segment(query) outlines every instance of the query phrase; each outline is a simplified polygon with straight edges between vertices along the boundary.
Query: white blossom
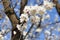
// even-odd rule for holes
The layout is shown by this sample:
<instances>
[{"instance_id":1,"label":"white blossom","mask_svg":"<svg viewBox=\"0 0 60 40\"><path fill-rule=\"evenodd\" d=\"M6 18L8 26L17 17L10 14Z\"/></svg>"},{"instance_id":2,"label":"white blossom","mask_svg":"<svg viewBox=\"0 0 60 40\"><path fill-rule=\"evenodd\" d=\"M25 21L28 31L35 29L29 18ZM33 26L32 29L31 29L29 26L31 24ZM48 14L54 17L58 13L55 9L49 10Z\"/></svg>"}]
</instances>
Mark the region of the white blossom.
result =
<instances>
[{"instance_id":1,"label":"white blossom","mask_svg":"<svg viewBox=\"0 0 60 40\"><path fill-rule=\"evenodd\" d=\"M40 17L36 16L31 16L31 21L32 23L36 23L40 22Z\"/></svg>"},{"instance_id":2,"label":"white blossom","mask_svg":"<svg viewBox=\"0 0 60 40\"><path fill-rule=\"evenodd\" d=\"M31 9L33 10L30 10L30 15L35 15L36 14L36 10L35 9Z\"/></svg>"},{"instance_id":3,"label":"white blossom","mask_svg":"<svg viewBox=\"0 0 60 40\"><path fill-rule=\"evenodd\" d=\"M23 31L23 35L25 36L27 32L25 31Z\"/></svg>"},{"instance_id":4,"label":"white blossom","mask_svg":"<svg viewBox=\"0 0 60 40\"><path fill-rule=\"evenodd\" d=\"M17 24L17 29L21 31L23 31L27 28L27 24L25 22L22 27L21 25L23 24L18 25L20 24Z\"/></svg>"},{"instance_id":5,"label":"white blossom","mask_svg":"<svg viewBox=\"0 0 60 40\"><path fill-rule=\"evenodd\" d=\"M43 30L41 28L37 28L36 31L37 32L41 32Z\"/></svg>"},{"instance_id":6,"label":"white blossom","mask_svg":"<svg viewBox=\"0 0 60 40\"><path fill-rule=\"evenodd\" d=\"M40 17L36 16L35 17L35 22L40 22Z\"/></svg>"},{"instance_id":7,"label":"white blossom","mask_svg":"<svg viewBox=\"0 0 60 40\"><path fill-rule=\"evenodd\" d=\"M43 22L44 22L45 18L44 17L40 20Z\"/></svg>"},{"instance_id":8,"label":"white blossom","mask_svg":"<svg viewBox=\"0 0 60 40\"><path fill-rule=\"evenodd\" d=\"M30 39L26 39L24 40L28 40Z\"/></svg>"},{"instance_id":9,"label":"white blossom","mask_svg":"<svg viewBox=\"0 0 60 40\"><path fill-rule=\"evenodd\" d=\"M22 22L26 21L27 23L28 19L28 14L21 14L20 18L20 22Z\"/></svg>"},{"instance_id":10,"label":"white blossom","mask_svg":"<svg viewBox=\"0 0 60 40\"><path fill-rule=\"evenodd\" d=\"M50 31L46 30L45 33L45 34L50 35Z\"/></svg>"},{"instance_id":11,"label":"white blossom","mask_svg":"<svg viewBox=\"0 0 60 40\"><path fill-rule=\"evenodd\" d=\"M23 24L22 28L24 31L27 27L27 24L25 24L27 23Z\"/></svg>"},{"instance_id":12,"label":"white blossom","mask_svg":"<svg viewBox=\"0 0 60 40\"><path fill-rule=\"evenodd\" d=\"M3 40L4 39L3 35L0 35L0 40Z\"/></svg>"},{"instance_id":13,"label":"white blossom","mask_svg":"<svg viewBox=\"0 0 60 40\"><path fill-rule=\"evenodd\" d=\"M2 31L2 35L3 34L7 31L3 29Z\"/></svg>"},{"instance_id":14,"label":"white blossom","mask_svg":"<svg viewBox=\"0 0 60 40\"><path fill-rule=\"evenodd\" d=\"M3 35L0 35L0 37L3 37Z\"/></svg>"},{"instance_id":15,"label":"white blossom","mask_svg":"<svg viewBox=\"0 0 60 40\"><path fill-rule=\"evenodd\" d=\"M17 24L17 26L16 26L18 30L20 30L21 26L22 25Z\"/></svg>"},{"instance_id":16,"label":"white blossom","mask_svg":"<svg viewBox=\"0 0 60 40\"><path fill-rule=\"evenodd\" d=\"M42 15L47 12L46 11L46 10L44 6L38 6L38 9L35 10L37 10L37 14L38 12L41 16Z\"/></svg>"},{"instance_id":17,"label":"white blossom","mask_svg":"<svg viewBox=\"0 0 60 40\"><path fill-rule=\"evenodd\" d=\"M46 19L50 19L50 15L48 13L46 16Z\"/></svg>"},{"instance_id":18,"label":"white blossom","mask_svg":"<svg viewBox=\"0 0 60 40\"><path fill-rule=\"evenodd\" d=\"M25 6L24 10L22 11L25 13L29 12L31 8L30 6Z\"/></svg>"},{"instance_id":19,"label":"white blossom","mask_svg":"<svg viewBox=\"0 0 60 40\"><path fill-rule=\"evenodd\" d=\"M16 33L16 31L13 31L14 36Z\"/></svg>"},{"instance_id":20,"label":"white blossom","mask_svg":"<svg viewBox=\"0 0 60 40\"><path fill-rule=\"evenodd\" d=\"M33 16L32 15L30 19L32 23L35 23L35 19L34 21L35 17Z\"/></svg>"},{"instance_id":21,"label":"white blossom","mask_svg":"<svg viewBox=\"0 0 60 40\"><path fill-rule=\"evenodd\" d=\"M52 9L55 4L46 0L44 0L44 4L45 8L49 10Z\"/></svg>"},{"instance_id":22,"label":"white blossom","mask_svg":"<svg viewBox=\"0 0 60 40\"><path fill-rule=\"evenodd\" d=\"M24 13L30 12L28 13L31 15L35 15L36 13L40 13L41 15L45 13L46 12L46 8L43 6L25 6L24 11L23 9Z\"/></svg>"}]
</instances>

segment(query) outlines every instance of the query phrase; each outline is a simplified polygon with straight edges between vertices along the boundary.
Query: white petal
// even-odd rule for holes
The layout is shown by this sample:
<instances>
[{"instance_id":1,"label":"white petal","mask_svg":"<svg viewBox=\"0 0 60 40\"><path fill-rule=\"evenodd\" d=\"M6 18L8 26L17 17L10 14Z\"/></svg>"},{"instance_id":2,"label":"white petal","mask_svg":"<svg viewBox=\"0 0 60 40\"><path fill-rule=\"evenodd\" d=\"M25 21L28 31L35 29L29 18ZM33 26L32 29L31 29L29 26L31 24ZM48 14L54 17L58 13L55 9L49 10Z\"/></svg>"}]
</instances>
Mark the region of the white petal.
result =
<instances>
[{"instance_id":1,"label":"white petal","mask_svg":"<svg viewBox=\"0 0 60 40\"><path fill-rule=\"evenodd\" d=\"M46 16L46 19L50 19L50 15L48 13Z\"/></svg>"},{"instance_id":2,"label":"white petal","mask_svg":"<svg viewBox=\"0 0 60 40\"><path fill-rule=\"evenodd\" d=\"M23 31L23 35L25 36L27 32Z\"/></svg>"},{"instance_id":3,"label":"white petal","mask_svg":"<svg viewBox=\"0 0 60 40\"><path fill-rule=\"evenodd\" d=\"M16 31L13 31L14 36L16 33Z\"/></svg>"},{"instance_id":4,"label":"white petal","mask_svg":"<svg viewBox=\"0 0 60 40\"><path fill-rule=\"evenodd\" d=\"M43 29L40 28L36 29L36 32L41 32L42 30Z\"/></svg>"},{"instance_id":5,"label":"white petal","mask_svg":"<svg viewBox=\"0 0 60 40\"><path fill-rule=\"evenodd\" d=\"M19 31L21 26L22 25L17 24L17 26L16 26Z\"/></svg>"},{"instance_id":6,"label":"white petal","mask_svg":"<svg viewBox=\"0 0 60 40\"><path fill-rule=\"evenodd\" d=\"M50 35L50 31L46 30L45 33L46 34Z\"/></svg>"}]
</instances>

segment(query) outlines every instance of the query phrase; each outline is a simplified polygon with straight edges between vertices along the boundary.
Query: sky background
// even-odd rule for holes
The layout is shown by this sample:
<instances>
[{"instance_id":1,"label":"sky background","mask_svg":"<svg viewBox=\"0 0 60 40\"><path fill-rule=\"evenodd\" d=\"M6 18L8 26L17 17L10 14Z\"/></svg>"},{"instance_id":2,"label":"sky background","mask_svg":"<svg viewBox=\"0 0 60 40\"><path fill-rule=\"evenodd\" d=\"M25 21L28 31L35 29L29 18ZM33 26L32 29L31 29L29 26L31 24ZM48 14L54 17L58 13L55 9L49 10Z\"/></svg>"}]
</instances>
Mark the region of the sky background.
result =
<instances>
[{"instance_id":1,"label":"sky background","mask_svg":"<svg viewBox=\"0 0 60 40\"><path fill-rule=\"evenodd\" d=\"M59 16L58 21L60 21L60 18L55 7L53 8L49 11L48 9L47 12L50 16L50 22L55 22L54 19L56 16L57 14L58 18ZM19 8L20 10L20 4L18 4L22 1L20 0L19 0L17 4L17 5L14 10L15 10L17 16L19 19L19 12L20 14ZM30 6L32 3L33 6L37 4L36 0L28 0L27 6ZM35 39L37 40L44 40L44 31L42 31L39 36L39 37ZM11 36L11 32L8 33L8 34L3 37L5 37L4 40L10 40ZM1 24L2 26L5 20L6 22L6 19L7 18L2 18L0 21L0 27L2 27ZM6 29L6 27L9 28L8 23L12 29L12 26L10 20L7 21L9 22L5 24L8 25L4 28ZM1 9L2 11L4 9L2 4L0 2L0 11ZM29 27L25 30L28 31L29 29L31 24L28 20L28 25ZM54 31L52 32L56 34L56 35L60 35L58 31ZM16 2L15 0L12 0L12 3L13 7ZM49 27L43 30L49 30L50 27L55 25L49 25ZM3 11L2 12L2 14L1 12L1 11L0 12L2 15L3 13L5 16L6 17L6 15ZM42 0L40 0L40 3L42 3ZM58 0L58 1L60 5L60 0ZM1 30L2 30L2 29L1 28Z\"/></svg>"}]
</instances>

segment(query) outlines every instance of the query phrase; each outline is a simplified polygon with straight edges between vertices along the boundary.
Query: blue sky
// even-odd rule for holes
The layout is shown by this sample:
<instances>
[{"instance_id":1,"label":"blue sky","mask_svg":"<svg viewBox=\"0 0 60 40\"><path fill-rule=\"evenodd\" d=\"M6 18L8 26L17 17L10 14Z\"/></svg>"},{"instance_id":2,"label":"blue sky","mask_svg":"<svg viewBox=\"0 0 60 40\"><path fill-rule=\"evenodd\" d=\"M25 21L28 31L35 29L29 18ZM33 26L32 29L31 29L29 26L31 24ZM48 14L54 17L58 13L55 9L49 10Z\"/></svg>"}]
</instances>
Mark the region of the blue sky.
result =
<instances>
[{"instance_id":1,"label":"blue sky","mask_svg":"<svg viewBox=\"0 0 60 40\"><path fill-rule=\"evenodd\" d=\"M54 22L55 15L58 15L59 16L55 7L50 11L47 10L47 13L50 14L51 17L50 22ZM16 14L19 19L19 14L20 12L19 13L20 5L17 5L14 10L15 10ZM28 0L28 4L27 5L30 6L32 2L32 5L36 5L37 3L36 0ZM43 32L41 32L39 38L36 38L36 40L44 40L44 33ZM7 37L7 39L5 38L5 40L10 40L9 38L10 38L11 35L9 32L6 36ZM3 9L3 5L0 5L0 10L2 10ZM2 19L2 21L0 20L0 23L2 23L3 20L5 20L5 19ZM12 1L14 5L16 1L14 0L14 1ZM58 32L56 30L54 33L58 34ZM27 31L29 30L30 27L28 27ZM40 4L42 2L42 0L40 0ZM30 22L28 22L29 25L28 26L30 26ZM58 21L60 21L60 16L59 18ZM60 0L57 1L59 2L60 5ZM11 24L10 21L8 23ZM48 30L48 29L45 29L45 30ZM19 3L20 1L18 1ZM1 26L1 25L0 25ZM11 27L12 27L12 26ZM8 38L9 37L9 38Z\"/></svg>"}]
</instances>

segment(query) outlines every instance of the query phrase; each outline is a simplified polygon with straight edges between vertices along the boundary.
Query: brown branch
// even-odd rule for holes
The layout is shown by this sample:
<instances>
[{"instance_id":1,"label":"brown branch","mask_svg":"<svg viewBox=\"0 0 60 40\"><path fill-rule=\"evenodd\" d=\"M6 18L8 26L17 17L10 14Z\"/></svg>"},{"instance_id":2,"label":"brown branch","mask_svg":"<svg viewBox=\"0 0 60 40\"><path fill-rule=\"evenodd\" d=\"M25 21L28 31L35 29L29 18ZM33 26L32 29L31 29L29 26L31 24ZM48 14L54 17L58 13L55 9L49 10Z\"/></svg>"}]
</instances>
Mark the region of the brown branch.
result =
<instances>
[{"instance_id":1,"label":"brown branch","mask_svg":"<svg viewBox=\"0 0 60 40\"><path fill-rule=\"evenodd\" d=\"M17 30L16 25L17 25L19 21L16 16L14 10L14 8L11 8L10 5L10 1L8 0L2 0L4 6L5 12L11 21L13 26L12 33L13 39L11 40L15 40L20 39L18 37L20 36L17 36L20 35L20 32L18 32L18 28ZM23 12L23 10L26 4L27 4L27 0L21 0L21 2L20 6L21 6L20 10L20 14L24 13ZM14 29L17 33L18 35L14 35L13 34Z\"/></svg>"},{"instance_id":2,"label":"brown branch","mask_svg":"<svg viewBox=\"0 0 60 40\"><path fill-rule=\"evenodd\" d=\"M9 18L10 19L13 26L12 30L12 34L14 33L13 32L14 30L18 32L17 28L16 30L16 25L17 25L19 21L16 16L14 10L14 8L11 8L10 5L10 1L8 0L2 0L3 6L4 6L4 10L6 14ZM16 37L15 36L11 35L13 36L13 37L12 38L14 37L14 39L19 39ZM19 34L20 36L20 33L16 33ZM16 34L16 36L17 36L17 35ZM19 36L18 35L18 37L19 37Z\"/></svg>"},{"instance_id":3,"label":"brown branch","mask_svg":"<svg viewBox=\"0 0 60 40\"><path fill-rule=\"evenodd\" d=\"M5 12L7 12L11 11L9 12L13 13L13 9L11 8L10 7L10 1L8 0L2 0L4 6ZM9 13L7 13L7 14L8 14Z\"/></svg>"},{"instance_id":4,"label":"brown branch","mask_svg":"<svg viewBox=\"0 0 60 40\"><path fill-rule=\"evenodd\" d=\"M58 0L53 0L53 4L54 2L56 4L56 8L59 15L60 15L60 3L59 5Z\"/></svg>"},{"instance_id":5,"label":"brown branch","mask_svg":"<svg viewBox=\"0 0 60 40\"><path fill-rule=\"evenodd\" d=\"M18 21L13 8L10 8L10 1L8 0L2 0L4 6L5 12L11 21L13 25L13 26L17 26L15 25L19 22Z\"/></svg>"},{"instance_id":6,"label":"brown branch","mask_svg":"<svg viewBox=\"0 0 60 40\"><path fill-rule=\"evenodd\" d=\"M20 16L23 12L24 7L27 5L27 1L29 0L21 0L21 2L20 7L21 5L20 12Z\"/></svg>"}]
</instances>

